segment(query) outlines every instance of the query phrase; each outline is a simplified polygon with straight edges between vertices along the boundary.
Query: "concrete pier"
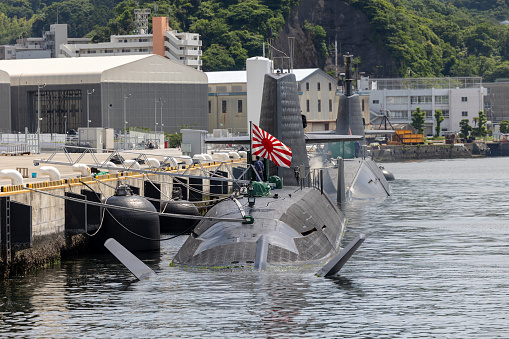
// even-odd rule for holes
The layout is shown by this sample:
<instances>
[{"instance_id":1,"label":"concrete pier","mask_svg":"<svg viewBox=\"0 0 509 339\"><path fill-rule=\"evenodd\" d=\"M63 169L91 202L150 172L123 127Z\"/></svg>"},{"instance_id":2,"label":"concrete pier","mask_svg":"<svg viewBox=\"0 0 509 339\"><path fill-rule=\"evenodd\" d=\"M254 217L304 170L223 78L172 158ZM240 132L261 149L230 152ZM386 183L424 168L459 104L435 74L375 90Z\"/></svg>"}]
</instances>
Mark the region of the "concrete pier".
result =
<instances>
[{"instance_id":1,"label":"concrete pier","mask_svg":"<svg viewBox=\"0 0 509 339\"><path fill-rule=\"evenodd\" d=\"M146 196L145 187L146 183L152 181L160 185L157 198L165 200L172 196L174 182L171 176L159 174L143 174L131 172L98 176L99 181L90 176L82 177L78 172L73 172L71 166L55 165L62 175L62 180L50 181L48 176L39 176L38 167L33 164L34 159L48 158L49 154L1 157L0 170L6 169L27 168L30 177L24 179L23 185L12 186L10 180L0 178L0 213L1 217L0 256L0 280L15 275L22 275L33 269L58 260L67 251L80 251L86 244L89 237L81 232L72 232L66 224L66 200L59 197L67 195L82 195L84 189L94 195L91 190L98 193L103 197L111 196L118 181L139 188L139 195ZM154 154L170 156L180 156L180 150L153 150ZM245 166L245 161L241 159L231 161L222 165L231 168ZM188 170L186 174L203 174L200 166L184 166ZM90 164L95 162L90 154L86 154L79 163ZM210 192L210 180L202 180L203 191ZM215 170L220 162L201 165L205 168ZM105 161L110 154L93 154L100 161ZM66 154L58 154L51 160L66 161ZM126 160L136 158L135 154L129 153L121 154ZM78 223L85 223L84 218L74 217ZM186 190L184 197L191 197L193 192ZM229 176L225 167L222 175ZM204 200L208 199L206 194L199 197ZM225 186L231 191L232 183ZM52 195L47 195L37 191L47 192ZM34 179L30 173L37 173ZM82 203L74 203L80 207ZM87 224L94 223L91 219Z\"/></svg>"},{"instance_id":2,"label":"concrete pier","mask_svg":"<svg viewBox=\"0 0 509 339\"><path fill-rule=\"evenodd\" d=\"M444 159L467 158L471 158L477 156L485 156L489 154L489 149L485 143L481 142L474 142L476 143L456 144L424 145L396 145L380 146L375 149L368 149L373 156L374 161L379 162L393 162L419 160L434 159Z\"/></svg>"}]
</instances>

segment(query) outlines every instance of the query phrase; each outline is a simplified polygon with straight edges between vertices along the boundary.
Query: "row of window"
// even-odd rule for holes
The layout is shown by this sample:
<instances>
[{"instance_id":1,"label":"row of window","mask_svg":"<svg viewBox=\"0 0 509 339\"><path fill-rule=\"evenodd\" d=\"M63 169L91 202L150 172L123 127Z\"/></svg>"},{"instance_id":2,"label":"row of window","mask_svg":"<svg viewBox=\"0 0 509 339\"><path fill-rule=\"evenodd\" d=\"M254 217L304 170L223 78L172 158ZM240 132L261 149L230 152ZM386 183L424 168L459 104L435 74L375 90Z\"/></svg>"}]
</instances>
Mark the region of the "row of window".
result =
<instances>
[{"instance_id":1,"label":"row of window","mask_svg":"<svg viewBox=\"0 0 509 339\"><path fill-rule=\"evenodd\" d=\"M144 39L121 39L117 41L120 43L137 42L147 42L150 40L146 38L142 38Z\"/></svg>"},{"instance_id":2,"label":"row of window","mask_svg":"<svg viewBox=\"0 0 509 339\"><path fill-rule=\"evenodd\" d=\"M243 100L238 100L237 103L237 113L242 113L243 111ZM221 109L222 113L227 113L227 100L222 100L221 103ZM329 112L333 112L333 103L331 99L329 99ZM321 100L317 100L317 111L321 113ZM209 99L208 104L208 113L212 113L212 103ZM310 112L310 100L306 100L306 108L307 112Z\"/></svg>"},{"instance_id":3,"label":"row of window","mask_svg":"<svg viewBox=\"0 0 509 339\"><path fill-rule=\"evenodd\" d=\"M405 110L403 111L390 111L390 117L393 118L404 119L408 119L409 115L411 115L412 114ZM421 110L426 113L425 114L426 118L433 118L433 111L429 110ZM442 110L442 115L446 118L450 117L449 116L449 110ZM464 113L468 113L466 112L461 112Z\"/></svg>"},{"instance_id":4,"label":"row of window","mask_svg":"<svg viewBox=\"0 0 509 339\"><path fill-rule=\"evenodd\" d=\"M309 112L310 112L310 99L306 100L306 111ZM320 112L321 112L321 100L317 100L317 111ZM329 99L329 112L332 112L333 110L333 106L332 101L333 100Z\"/></svg>"},{"instance_id":5,"label":"row of window","mask_svg":"<svg viewBox=\"0 0 509 339\"><path fill-rule=\"evenodd\" d=\"M243 100L238 100L237 103L237 113L242 113L243 111ZM221 103L221 109L222 113L227 113L227 102L226 100L222 100ZM212 102L210 101L208 101L208 112L209 114L212 113Z\"/></svg>"},{"instance_id":6,"label":"row of window","mask_svg":"<svg viewBox=\"0 0 509 339\"><path fill-rule=\"evenodd\" d=\"M400 104L408 104L408 96L394 96L392 97L387 97L386 100L387 104L395 105ZM410 99L411 104L423 104L432 103L432 96L411 96ZM449 104L449 96L445 95L436 95L435 98L435 104ZM461 102L468 102L468 97L462 97ZM379 100L373 100L373 104L379 104Z\"/></svg>"},{"instance_id":7,"label":"row of window","mask_svg":"<svg viewBox=\"0 0 509 339\"><path fill-rule=\"evenodd\" d=\"M114 53L114 51L112 50L88 50L84 51L81 51L81 53L92 54L96 54L106 53L104 54ZM148 54L149 50L147 49L134 49L133 52L147 52ZM122 49L121 52L124 53L130 53L131 51L131 49ZM78 52L80 52L79 50Z\"/></svg>"},{"instance_id":8,"label":"row of window","mask_svg":"<svg viewBox=\"0 0 509 339\"><path fill-rule=\"evenodd\" d=\"M306 87L306 91L309 91L310 90L310 86L309 82L306 82L305 89ZM317 84L317 90L320 91L321 91L321 84L319 81ZM328 84L329 91L332 91L332 84L330 81Z\"/></svg>"}]
</instances>

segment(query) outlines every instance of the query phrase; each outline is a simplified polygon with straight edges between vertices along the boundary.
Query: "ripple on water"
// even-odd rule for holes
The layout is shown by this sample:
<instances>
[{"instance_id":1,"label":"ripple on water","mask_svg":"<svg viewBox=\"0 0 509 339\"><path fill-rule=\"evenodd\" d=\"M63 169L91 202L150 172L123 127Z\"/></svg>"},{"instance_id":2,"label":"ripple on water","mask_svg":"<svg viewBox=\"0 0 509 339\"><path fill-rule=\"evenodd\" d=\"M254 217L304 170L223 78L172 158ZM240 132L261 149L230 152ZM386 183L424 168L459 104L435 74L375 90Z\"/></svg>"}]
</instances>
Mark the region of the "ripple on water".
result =
<instances>
[{"instance_id":1,"label":"ripple on water","mask_svg":"<svg viewBox=\"0 0 509 339\"><path fill-rule=\"evenodd\" d=\"M506 197L509 176L504 158L478 160L428 161L419 163L385 164L386 168L396 175L397 180L391 183L392 196L382 201L354 202L345 206L349 222L344 244L361 232L368 234L367 239L339 276L329 279L318 278L313 274L318 268L280 272L263 272L191 270L168 266L169 262L186 239L181 237L163 243L160 256L143 258L159 274L154 280L138 282L113 258L106 256L71 258L54 267L42 270L24 279L15 279L0 285L0 336L68 338L73 337L173 337L318 338L436 338L509 338L506 313L509 306L509 249L508 201Z\"/></svg>"}]
</instances>

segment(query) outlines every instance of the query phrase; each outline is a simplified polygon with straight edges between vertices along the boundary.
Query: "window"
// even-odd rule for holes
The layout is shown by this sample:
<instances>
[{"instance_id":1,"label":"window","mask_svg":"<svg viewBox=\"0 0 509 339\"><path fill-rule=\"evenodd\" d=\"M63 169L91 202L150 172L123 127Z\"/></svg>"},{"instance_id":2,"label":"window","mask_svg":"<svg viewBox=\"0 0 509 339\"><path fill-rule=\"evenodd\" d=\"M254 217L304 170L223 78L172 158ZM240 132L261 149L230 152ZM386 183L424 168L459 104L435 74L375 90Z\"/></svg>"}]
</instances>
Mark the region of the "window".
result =
<instances>
[{"instance_id":1,"label":"window","mask_svg":"<svg viewBox=\"0 0 509 339\"><path fill-rule=\"evenodd\" d=\"M448 118L449 116L449 110L442 110L442 114L444 118Z\"/></svg>"},{"instance_id":2,"label":"window","mask_svg":"<svg viewBox=\"0 0 509 339\"><path fill-rule=\"evenodd\" d=\"M309 100L306 100L306 108L307 112L310 112L310 105Z\"/></svg>"},{"instance_id":3,"label":"window","mask_svg":"<svg viewBox=\"0 0 509 339\"><path fill-rule=\"evenodd\" d=\"M317 84L317 90L320 91L321 89L321 85L319 81Z\"/></svg>"},{"instance_id":4,"label":"window","mask_svg":"<svg viewBox=\"0 0 509 339\"><path fill-rule=\"evenodd\" d=\"M461 101L463 102L467 102L468 97L467 99L467 97L462 97Z\"/></svg>"},{"instance_id":5,"label":"window","mask_svg":"<svg viewBox=\"0 0 509 339\"><path fill-rule=\"evenodd\" d=\"M329 123L325 123L324 126L324 130L328 131L329 129Z\"/></svg>"},{"instance_id":6,"label":"window","mask_svg":"<svg viewBox=\"0 0 509 339\"><path fill-rule=\"evenodd\" d=\"M211 102L209 99L208 104L208 112L210 115L211 111Z\"/></svg>"},{"instance_id":7,"label":"window","mask_svg":"<svg viewBox=\"0 0 509 339\"><path fill-rule=\"evenodd\" d=\"M242 104L242 100L238 100L238 113L242 113L243 109Z\"/></svg>"},{"instance_id":8,"label":"window","mask_svg":"<svg viewBox=\"0 0 509 339\"><path fill-rule=\"evenodd\" d=\"M373 104L379 104L379 100L373 100Z\"/></svg>"},{"instance_id":9,"label":"window","mask_svg":"<svg viewBox=\"0 0 509 339\"><path fill-rule=\"evenodd\" d=\"M408 97L406 96L388 96L386 99L387 104L407 104L408 102Z\"/></svg>"},{"instance_id":10,"label":"window","mask_svg":"<svg viewBox=\"0 0 509 339\"><path fill-rule=\"evenodd\" d=\"M468 115L468 111L462 111L462 115L463 117L467 117Z\"/></svg>"},{"instance_id":11,"label":"window","mask_svg":"<svg viewBox=\"0 0 509 339\"><path fill-rule=\"evenodd\" d=\"M333 107L332 106L332 101L333 100L329 99L329 112L332 112L333 108L332 110Z\"/></svg>"},{"instance_id":12,"label":"window","mask_svg":"<svg viewBox=\"0 0 509 339\"><path fill-rule=\"evenodd\" d=\"M363 99L361 102L361 110L364 111L365 109L365 104Z\"/></svg>"},{"instance_id":13,"label":"window","mask_svg":"<svg viewBox=\"0 0 509 339\"><path fill-rule=\"evenodd\" d=\"M432 102L432 97L430 96L412 96L411 99L411 104L415 104L430 103Z\"/></svg>"},{"instance_id":14,"label":"window","mask_svg":"<svg viewBox=\"0 0 509 339\"><path fill-rule=\"evenodd\" d=\"M321 112L321 100L318 100L318 112Z\"/></svg>"},{"instance_id":15,"label":"window","mask_svg":"<svg viewBox=\"0 0 509 339\"><path fill-rule=\"evenodd\" d=\"M226 100L222 100L222 113L227 113L227 104Z\"/></svg>"},{"instance_id":16,"label":"window","mask_svg":"<svg viewBox=\"0 0 509 339\"><path fill-rule=\"evenodd\" d=\"M306 82L306 91L309 91L309 82Z\"/></svg>"},{"instance_id":17,"label":"window","mask_svg":"<svg viewBox=\"0 0 509 339\"><path fill-rule=\"evenodd\" d=\"M449 104L449 97L447 96L435 96L435 103L438 104Z\"/></svg>"},{"instance_id":18,"label":"window","mask_svg":"<svg viewBox=\"0 0 509 339\"><path fill-rule=\"evenodd\" d=\"M332 84L330 81L328 85L329 85L329 91L332 91Z\"/></svg>"},{"instance_id":19,"label":"window","mask_svg":"<svg viewBox=\"0 0 509 339\"><path fill-rule=\"evenodd\" d=\"M408 117L408 112L406 111L391 111L390 116L393 118L403 119L407 119Z\"/></svg>"}]
</instances>

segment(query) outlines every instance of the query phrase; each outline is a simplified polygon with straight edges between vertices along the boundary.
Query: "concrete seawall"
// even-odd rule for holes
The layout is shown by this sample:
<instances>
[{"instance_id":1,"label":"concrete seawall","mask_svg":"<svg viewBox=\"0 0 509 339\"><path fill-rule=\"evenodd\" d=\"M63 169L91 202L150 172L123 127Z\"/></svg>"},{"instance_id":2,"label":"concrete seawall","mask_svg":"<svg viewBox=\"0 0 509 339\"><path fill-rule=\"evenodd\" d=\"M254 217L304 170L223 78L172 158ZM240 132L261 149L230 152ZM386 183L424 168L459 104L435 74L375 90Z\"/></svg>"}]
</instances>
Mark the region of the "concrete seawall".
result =
<instances>
[{"instance_id":1,"label":"concrete seawall","mask_svg":"<svg viewBox=\"0 0 509 339\"><path fill-rule=\"evenodd\" d=\"M121 174L111 174L100 176L96 179L89 177L73 178L50 182L42 182L16 186L4 186L0 195L1 232L0 281L10 276L22 275L31 270L57 261L68 251L80 251L85 249L89 237L84 234L78 234L66 228L66 200L62 198L67 193L82 194L84 190L97 192L104 197L113 195L118 181L139 188L139 194L144 196L146 183L154 182L160 185L161 194L157 198L168 201L172 194L174 183L172 176L159 174L149 174L145 175L132 172L125 172ZM223 175L230 177L231 169L235 167L245 165L245 161L239 160L234 160L222 165ZM203 175L202 167L192 165L185 167L187 174ZM210 180L203 180L203 200L209 199L206 192L210 192ZM213 163L209 165L203 164L204 169L211 168L215 170L221 163ZM10 247L7 241L7 224L10 224ZM184 197L194 194L186 189ZM230 182L228 192L233 186ZM50 193L51 195L43 194L42 192Z\"/></svg>"},{"instance_id":2,"label":"concrete seawall","mask_svg":"<svg viewBox=\"0 0 509 339\"><path fill-rule=\"evenodd\" d=\"M443 159L466 158L470 158L476 156L485 156L489 153L489 149L485 143L477 142L476 143L462 144L421 145L402 145L380 146L379 149L371 149L370 151L373 156L373 159L377 162L394 162L420 160L433 159Z\"/></svg>"}]
</instances>

